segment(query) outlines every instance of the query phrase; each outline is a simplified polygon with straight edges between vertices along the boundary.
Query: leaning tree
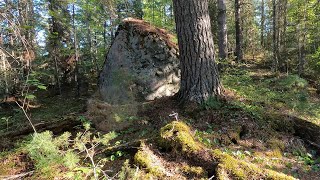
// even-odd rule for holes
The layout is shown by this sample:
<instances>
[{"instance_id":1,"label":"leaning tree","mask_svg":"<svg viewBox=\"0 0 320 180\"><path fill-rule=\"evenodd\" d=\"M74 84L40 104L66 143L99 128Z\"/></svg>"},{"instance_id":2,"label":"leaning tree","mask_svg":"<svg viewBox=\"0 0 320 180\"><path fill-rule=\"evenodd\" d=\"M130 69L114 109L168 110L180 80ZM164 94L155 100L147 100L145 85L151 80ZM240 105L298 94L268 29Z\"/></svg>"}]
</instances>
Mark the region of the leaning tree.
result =
<instances>
[{"instance_id":1,"label":"leaning tree","mask_svg":"<svg viewBox=\"0 0 320 180\"><path fill-rule=\"evenodd\" d=\"M208 9L208 0L173 0L174 14L175 12L176 29L178 37L178 41L180 54L181 74L181 83L179 95L182 101L191 101L201 103L212 97L216 97L222 94L222 86L220 80L216 63L215 64L214 46L211 29L210 19Z\"/></svg>"}]
</instances>

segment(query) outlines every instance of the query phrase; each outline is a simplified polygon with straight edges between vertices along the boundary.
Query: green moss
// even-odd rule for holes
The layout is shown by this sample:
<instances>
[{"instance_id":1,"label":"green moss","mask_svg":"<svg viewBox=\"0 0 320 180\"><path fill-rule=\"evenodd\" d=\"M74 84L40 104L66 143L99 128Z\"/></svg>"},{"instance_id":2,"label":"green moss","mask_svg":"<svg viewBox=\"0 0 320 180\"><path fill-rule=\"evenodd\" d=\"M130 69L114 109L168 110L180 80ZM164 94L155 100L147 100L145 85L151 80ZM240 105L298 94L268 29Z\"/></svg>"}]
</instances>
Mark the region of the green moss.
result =
<instances>
[{"instance_id":1,"label":"green moss","mask_svg":"<svg viewBox=\"0 0 320 180\"><path fill-rule=\"evenodd\" d=\"M137 180L142 178L140 176L141 172L136 170L135 168L131 168L129 163L129 159L128 159L123 163L123 167L122 165L121 170L118 175L119 180L126 180L128 179L133 180Z\"/></svg>"},{"instance_id":2,"label":"green moss","mask_svg":"<svg viewBox=\"0 0 320 180\"><path fill-rule=\"evenodd\" d=\"M155 162L155 158L153 158L151 152L149 152L142 147L142 149L137 152L134 157L134 161L141 166L145 168L146 168L147 172L148 172L148 176L153 177L164 177L163 168L161 168L161 166ZM142 146L144 146L143 144Z\"/></svg>"},{"instance_id":3,"label":"green moss","mask_svg":"<svg viewBox=\"0 0 320 180\"><path fill-rule=\"evenodd\" d=\"M219 163L217 166L216 170L218 179L223 179L221 180L228 178L228 176L230 176L234 179L261 179L280 180L290 180L294 179L293 177L274 171L266 169L263 169L253 164L245 162L246 161L238 160L236 159L227 154L222 153L220 150L217 149L213 151L213 155L218 162Z\"/></svg>"},{"instance_id":4,"label":"green moss","mask_svg":"<svg viewBox=\"0 0 320 180\"><path fill-rule=\"evenodd\" d=\"M194 166L192 166L186 165L182 167L181 170L184 173L188 175L199 177L207 177L207 173L202 167Z\"/></svg>"},{"instance_id":5,"label":"green moss","mask_svg":"<svg viewBox=\"0 0 320 180\"><path fill-rule=\"evenodd\" d=\"M274 150L266 152L266 155L273 158L282 158L282 152L278 149L274 149Z\"/></svg>"},{"instance_id":6,"label":"green moss","mask_svg":"<svg viewBox=\"0 0 320 180\"><path fill-rule=\"evenodd\" d=\"M217 178L222 180L227 179L259 179L290 180L294 178L281 173L276 172L271 170L261 168L255 164L244 162L246 161L236 159L229 155L224 153L218 149L214 149L211 154L213 158L212 161L212 165L216 164L215 170ZM203 145L195 141L190 129L187 125L182 122L175 121L161 128L161 136L163 144L167 143L167 145L177 150L177 151L181 149L182 154L186 156L192 157L197 154L201 149L202 151L205 149ZM144 157L147 155L140 155Z\"/></svg>"},{"instance_id":7,"label":"green moss","mask_svg":"<svg viewBox=\"0 0 320 180\"><path fill-rule=\"evenodd\" d=\"M216 160L218 160L219 163L217 167L217 177L220 177L217 179L226 179L222 176L225 176L225 173L221 174L220 173L225 171L232 174L232 176L236 177L238 179L244 179L247 177L244 171L241 167L238 160L235 159L230 156L231 155L223 154L219 149L218 151L217 149L213 151L213 155Z\"/></svg>"},{"instance_id":8,"label":"green moss","mask_svg":"<svg viewBox=\"0 0 320 180\"><path fill-rule=\"evenodd\" d=\"M190 129L185 123L176 121L174 121L161 128L160 132L161 138L166 144L168 141L170 146L175 148L179 151L181 147L182 152L188 154L199 151L199 150L203 149L203 147L200 143L196 142L192 134Z\"/></svg>"}]
</instances>

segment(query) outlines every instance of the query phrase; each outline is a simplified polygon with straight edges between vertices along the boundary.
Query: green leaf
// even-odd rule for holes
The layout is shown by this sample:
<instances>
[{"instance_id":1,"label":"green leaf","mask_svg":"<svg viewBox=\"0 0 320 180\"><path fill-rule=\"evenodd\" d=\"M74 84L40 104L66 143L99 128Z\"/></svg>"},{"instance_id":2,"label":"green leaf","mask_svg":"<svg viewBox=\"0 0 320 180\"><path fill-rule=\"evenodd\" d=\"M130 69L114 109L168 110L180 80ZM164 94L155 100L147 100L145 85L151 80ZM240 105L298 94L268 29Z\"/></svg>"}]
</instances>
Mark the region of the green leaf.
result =
<instances>
[{"instance_id":1,"label":"green leaf","mask_svg":"<svg viewBox=\"0 0 320 180\"><path fill-rule=\"evenodd\" d=\"M42 90L46 90L48 88L46 86L42 85L38 85L37 88Z\"/></svg>"},{"instance_id":2,"label":"green leaf","mask_svg":"<svg viewBox=\"0 0 320 180\"><path fill-rule=\"evenodd\" d=\"M111 155L110 158L111 161L113 161L117 158L116 157L115 155Z\"/></svg>"},{"instance_id":3,"label":"green leaf","mask_svg":"<svg viewBox=\"0 0 320 180\"><path fill-rule=\"evenodd\" d=\"M27 94L25 97L25 98L30 99L35 99L37 97L35 95L31 94Z\"/></svg>"}]
</instances>

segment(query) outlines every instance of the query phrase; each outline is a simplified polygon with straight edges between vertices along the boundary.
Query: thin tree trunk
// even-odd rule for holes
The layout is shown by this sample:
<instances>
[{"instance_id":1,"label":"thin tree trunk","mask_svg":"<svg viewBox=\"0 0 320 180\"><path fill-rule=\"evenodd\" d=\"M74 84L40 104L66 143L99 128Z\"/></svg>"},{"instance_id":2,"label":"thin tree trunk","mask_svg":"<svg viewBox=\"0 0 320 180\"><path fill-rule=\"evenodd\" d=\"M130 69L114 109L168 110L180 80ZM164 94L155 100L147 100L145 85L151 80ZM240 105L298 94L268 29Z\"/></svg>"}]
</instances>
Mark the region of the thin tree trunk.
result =
<instances>
[{"instance_id":1,"label":"thin tree trunk","mask_svg":"<svg viewBox=\"0 0 320 180\"><path fill-rule=\"evenodd\" d=\"M215 62L214 47L211 30L210 19L208 11L208 0L175 0L173 2L177 32L179 45L181 69L181 85L179 95L182 101L193 101L199 103L206 101L210 97L216 97L222 93L222 88L219 77L217 67Z\"/></svg>"},{"instance_id":2,"label":"thin tree trunk","mask_svg":"<svg viewBox=\"0 0 320 180\"><path fill-rule=\"evenodd\" d=\"M97 73L99 73L99 69L97 61L98 51L98 46L97 33L95 33L94 38L93 45L94 43L94 58L93 59L96 72Z\"/></svg>"},{"instance_id":3,"label":"thin tree trunk","mask_svg":"<svg viewBox=\"0 0 320 180\"><path fill-rule=\"evenodd\" d=\"M276 14L276 33L276 44L277 42L276 54L278 62L278 68L277 66L278 71L279 71L282 65L282 61L280 53L281 53L281 45L282 41L281 26L282 26L281 22L281 18L283 14L282 15L283 9L282 4L283 0L281 1L282 2L278 1L276 7L277 7Z\"/></svg>"},{"instance_id":4,"label":"thin tree trunk","mask_svg":"<svg viewBox=\"0 0 320 180\"><path fill-rule=\"evenodd\" d=\"M56 22L57 24L55 16L52 16L51 19L51 23L50 34L52 35L50 38L50 50L51 48L50 56L52 59L54 63L55 71L55 82L58 86L59 95L60 94L62 93L60 77L58 62L58 41L56 28L57 27ZM49 10L53 11L56 10L56 4L53 3L56 3L52 0L50 0L49 3Z\"/></svg>"},{"instance_id":5,"label":"thin tree trunk","mask_svg":"<svg viewBox=\"0 0 320 180\"><path fill-rule=\"evenodd\" d=\"M262 0L261 3L261 25L260 23L261 32L260 39L261 45L263 48L265 44L264 43L264 33L265 29L264 31L265 27L265 4L264 0Z\"/></svg>"},{"instance_id":6,"label":"thin tree trunk","mask_svg":"<svg viewBox=\"0 0 320 180\"><path fill-rule=\"evenodd\" d=\"M62 91L60 77L58 64L57 55L56 56L57 52L56 48L54 48L53 52L54 51L53 55L54 57L53 56L55 67L55 78L56 82L58 85L59 94L61 95L62 93Z\"/></svg>"},{"instance_id":7,"label":"thin tree trunk","mask_svg":"<svg viewBox=\"0 0 320 180\"><path fill-rule=\"evenodd\" d=\"M243 59L242 45L243 41L241 23L241 0L235 0L235 20L236 38L236 52L237 60L240 61Z\"/></svg>"},{"instance_id":8,"label":"thin tree trunk","mask_svg":"<svg viewBox=\"0 0 320 180\"><path fill-rule=\"evenodd\" d=\"M274 72L277 72L278 70L278 55L277 51L278 47L277 44L278 46L277 37L277 25L276 27L277 21L277 13L276 8L277 8L276 4L276 0L272 0L273 12L273 68Z\"/></svg>"},{"instance_id":9,"label":"thin tree trunk","mask_svg":"<svg viewBox=\"0 0 320 180\"><path fill-rule=\"evenodd\" d=\"M72 23L73 29L74 43L75 59L75 63L74 78L76 85L76 95L79 96L80 94L80 85L79 81L78 77L79 79L78 65L79 57L77 41L77 30L75 24L75 5L73 2L72 7Z\"/></svg>"},{"instance_id":10,"label":"thin tree trunk","mask_svg":"<svg viewBox=\"0 0 320 180\"><path fill-rule=\"evenodd\" d=\"M90 24L91 18L91 13L87 10L86 14L87 16L86 20L87 32L87 38L89 50L89 59L92 63L93 65L94 63L92 56L93 53L91 52L93 52L92 47L91 30L91 22ZM87 9L88 9L90 5L89 6L89 1L87 1L87 5L86 3Z\"/></svg>"},{"instance_id":11,"label":"thin tree trunk","mask_svg":"<svg viewBox=\"0 0 320 180\"><path fill-rule=\"evenodd\" d=\"M302 25L302 30L300 27L300 32L301 32L299 36L299 42L300 40L300 36L302 36L302 41L299 46L299 65L298 72L299 76L303 75L304 73L304 68L306 60L305 58L306 56L306 48L305 50L306 40L306 8L304 4L304 10L303 17L304 15L302 22L301 27Z\"/></svg>"},{"instance_id":12,"label":"thin tree trunk","mask_svg":"<svg viewBox=\"0 0 320 180\"><path fill-rule=\"evenodd\" d=\"M219 28L218 37L219 54L219 58L224 59L227 57L227 51L228 53L227 46L227 32L226 15L226 7L225 0L218 0L218 30Z\"/></svg>"},{"instance_id":13,"label":"thin tree trunk","mask_svg":"<svg viewBox=\"0 0 320 180\"><path fill-rule=\"evenodd\" d=\"M8 77L8 69L10 68L7 68L7 63L6 56L2 51L0 48L0 56L2 63L3 68L1 69L0 70L3 70L4 75L5 89L5 93L6 95L9 94L9 90ZM3 44L3 36L4 35L0 34L0 46L4 45Z\"/></svg>"},{"instance_id":14,"label":"thin tree trunk","mask_svg":"<svg viewBox=\"0 0 320 180\"><path fill-rule=\"evenodd\" d=\"M281 58L285 65L286 73L288 74L289 69L288 64L289 66L287 55L287 41L286 43L287 39L286 36L287 36L286 34L287 30L286 32L287 26L287 8L288 0L284 0L283 15L282 36L281 49L280 47L281 51L281 55L280 59Z\"/></svg>"}]
</instances>

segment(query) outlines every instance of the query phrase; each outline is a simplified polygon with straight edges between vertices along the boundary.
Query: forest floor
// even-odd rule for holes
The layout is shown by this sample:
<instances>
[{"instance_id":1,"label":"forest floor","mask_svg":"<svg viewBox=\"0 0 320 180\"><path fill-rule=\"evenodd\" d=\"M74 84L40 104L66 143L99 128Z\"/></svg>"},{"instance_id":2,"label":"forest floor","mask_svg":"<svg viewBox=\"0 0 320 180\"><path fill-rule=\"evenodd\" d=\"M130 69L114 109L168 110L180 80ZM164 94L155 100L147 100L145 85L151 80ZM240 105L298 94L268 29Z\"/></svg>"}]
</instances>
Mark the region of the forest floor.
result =
<instances>
[{"instance_id":1,"label":"forest floor","mask_svg":"<svg viewBox=\"0 0 320 180\"><path fill-rule=\"evenodd\" d=\"M11 177L30 179L48 179L53 175L61 179L77 175L79 180L87 178L83 174L93 177L93 168L100 177L108 177L112 179L227 179L286 179L293 177L299 179L320 179L320 154L319 139L314 139L320 136L320 95L316 93L316 89L305 80L295 75L275 74L261 64L254 64L249 61L238 66L228 67L223 71L222 80L225 89L226 101L212 99L201 105L189 104L182 107L173 97L160 99L152 102L143 103L138 108L136 116L126 117L126 127L103 136L93 126L88 128L86 124L93 116L85 110L91 105L87 103L88 97L76 98L72 95L50 96L39 95L41 107L30 111L32 120L39 130L49 129L55 135L46 139L53 142L58 141L60 145L53 149L60 154L51 157L66 156L70 149L80 155L81 160L77 161L77 167L71 167L64 161L52 161L47 159L53 152L40 146L41 157L32 155L34 149L30 150L34 136L28 135L32 132L27 121L21 112L14 106L0 107L0 138L0 179ZM67 139L74 139L73 143L61 147L61 135L65 131L70 131L71 135ZM102 112L106 105L102 102L91 98L97 108ZM80 139L87 143L84 149L74 147ZM97 142L94 137L107 137L107 143ZM123 122L114 122L116 126L121 127ZM173 113L178 113L177 117L168 116ZM99 162L104 162L102 166L98 166ZM41 162L44 158L48 162ZM44 167L52 165L49 169ZM211 155L207 154L212 151Z\"/></svg>"}]
</instances>

